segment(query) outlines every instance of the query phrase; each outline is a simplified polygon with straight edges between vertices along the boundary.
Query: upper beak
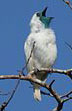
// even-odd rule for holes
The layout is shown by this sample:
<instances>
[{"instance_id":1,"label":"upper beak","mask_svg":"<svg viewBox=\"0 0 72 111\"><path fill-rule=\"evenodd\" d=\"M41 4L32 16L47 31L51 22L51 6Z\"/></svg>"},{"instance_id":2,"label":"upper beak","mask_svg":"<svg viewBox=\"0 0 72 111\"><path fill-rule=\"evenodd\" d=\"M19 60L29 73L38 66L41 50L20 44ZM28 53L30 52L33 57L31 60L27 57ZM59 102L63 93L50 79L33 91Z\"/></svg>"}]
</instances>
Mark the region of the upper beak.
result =
<instances>
[{"instance_id":1,"label":"upper beak","mask_svg":"<svg viewBox=\"0 0 72 111\"><path fill-rule=\"evenodd\" d=\"M47 8L46 6L42 12L42 16L46 16L46 12L48 7Z\"/></svg>"}]
</instances>

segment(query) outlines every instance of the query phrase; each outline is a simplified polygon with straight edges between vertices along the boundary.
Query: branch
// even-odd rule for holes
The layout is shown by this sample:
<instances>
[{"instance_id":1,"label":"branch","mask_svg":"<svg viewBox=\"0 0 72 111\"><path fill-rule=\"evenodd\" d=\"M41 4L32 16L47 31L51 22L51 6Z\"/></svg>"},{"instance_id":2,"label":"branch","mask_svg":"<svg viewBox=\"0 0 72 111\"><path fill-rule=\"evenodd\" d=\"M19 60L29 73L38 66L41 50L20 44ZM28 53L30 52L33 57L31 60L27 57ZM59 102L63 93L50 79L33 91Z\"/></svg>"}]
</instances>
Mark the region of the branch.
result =
<instances>
[{"instance_id":1,"label":"branch","mask_svg":"<svg viewBox=\"0 0 72 111\"><path fill-rule=\"evenodd\" d=\"M64 43L72 50L72 46L67 42Z\"/></svg>"},{"instance_id":2,"label":"branch","mask_svg":"<svg viewBox=\"0 0 72 111\"><path fill-rule=\"evenodd\" d=\"M69 91L68 93L60 97L63 98L69 98L69 97L72 93L72 91Z\"/></svg>"},{"instance_id":3,"label":"branch","mask_svg":"<svg viewBox=\"0 0 72 111\"><path fill-rule=\"evenodd\" d=\"M66 98L67 99L63 99L63 103L64 103L70 100L71 98L72 100L72 97L69 96L72 94L72 91L69 91L68 93L60 97L62 98Z\"/></svg>"},{"instance_id":4,"label":"branch","mask_svg":"<svg viewBox=\"0 0 72 111\"><path fill-rule=\"evenodd\" d=\"M52 110L54 111L62 111L63 106L63 102L59 104L58 105L57 107Z\"/></svg>"},{"instance_id":5,"label":"branch","mask_svg":"<svg viewBox=\"0 0 72 111\"><path fill-rule=\"evenodd\" d=\"M29 62L33 52L35 45L35 40L33 43L33 46L29 57L25 65L22 69L22 71L18 71L25 76L25 74L23 72L24 70L27 66Z\"/></svg>"},{"instance_id":6,"label":"branch","mask_svg":"<svg viewBox=\"0 0 72 111\"><path fill-rule=\"evenodd\" d=\"M72 11L72 6L70 2L71 1L62 0L65 4L69 6Z\"/></svg>"},{"instance_id":7,"label":"branch","mask_svg":"<svg viewBox=\"0 0 72 111\"><path fill-rule=\"evenodd\" d=\"M49 85L45 83L40 82L42 81L38 81L38 79L34 79L32 75L37 72L34 71L34 70L32 71L26 76L20 74L18 75L0 75L0 80L5 79L15 79L24 80L38 84L43 87L47 89L50 93L50 95L52 95L55 99L57 101L58 105L54 110L55 111L61 111L63 106L63 103L71 99L72 99L71 97L70 97L66 99L64 99L53 90L52 86L55 80L54 80L49 84L51 85ZM36 70L38 73L38 71L44 73L42 72L52 73L63 74L71 78L69 79L72 79L72 69L63 70L57 69L53 69L43 68L39 70ZM4 107L6 105L7 107L7 105L11 99L9 99L8 102L4 103ZM12 98L14 94L15 92L12 94L12 97L9 98ZM46 94L44 92L41 93ZM68 93L67 95L69 95ZM3 111L2 109L1 111Z\"/></svg>"},{"instance_id":8,"label":"branch","mask_svg":"<svg viewBox=\"0 0 72 111\"><path fill-rule=\"evenodd\" d=\"M44 73L43 72L49 73L53 73L62 74L68 76L71 80L72 78L72 69L63 70L59 69L53 69L45 68L41 68L39 71L40 72ZM38 71L37 69L37 72L32 71L32 72L29 73L31 74L38 73Z\"/></svg>"},{"instance_id":9,"label":"branch","mask_svg":"<svg viewBox=\"0 0 72 111\"><path fill-rule=\"evenodd\" d=\"M51 69L45 68L41 68L39 71L40 72L44 73L43 72L51 73L55 73L65 75L71 78L69 79L72 79L72 69L63 70L59 69ZM3 79L18 79L25 80L29 77L27 76L17 75L13 74L15 75L0 75L0 80ZM26 75L31 75L35 73L37 73L33 71L32 71ZM37 72L38 73L38 69Z\"/></svg>"},{"instance_id":10,"label":"branch","mask_svg":"<svg viewBox=\"0 0 72 111\"><path fill-rule=\"evenodd\" d=\"M6 93L0 93L1 96L6 96L10 94L10 92Z\"/></svg>"},{"instance_id":11,"label":"branch","mask_svg":"<svg viewBox=\"0 0 72 111\"><path fill-rule=\"evenodd\" d=\"M47 96L53 97L53 95L49 93L45 92L41 90L40 89L40 93Z\"/></svg>"},{"instance_id":12,"label":"branch","mask_svg":"<svg viewBox=\"0 0 72 111\"><path fill-rule=\"evenodd\" d=\"M5 109L8 105L12 99L19 85L20 81L19 79L15 87L12 92L12 93L8 99L7 101L3 102L3 103L0 107L0 111L4 111Z\"/></svg>"},{"instance_id":13,"label":"branch","mask_svg":"<svg viewBox=\"0 0 72 111\"><path fill-rule=\"evenodd\" d=\"M59 105L61 103L61 99L59 95L52 89L51 85L48 85L48 84L37 81L37 79L35 79L31 76L33 75L22 76L24 75L2 75L4 76L0 76L0 79L15 79L26 80L27 81L36 83L45 88L53 95L55 99L58 103ZM31 73L33 73L32 71Z\"/></svg>"},{"instance_id":14,"label":"branch","mask_svg":"<svg viewBox=\"0 0 72 111\"><path fill-rule=\"evenodd\" d=\"M46 95L52 97L53 97L53 95L49 93L45 92L41 90L40 89L41 94ZM54 79L50 84L49 87L51 88L53 84L55 81Z\"/></svg>"}]
</instances>

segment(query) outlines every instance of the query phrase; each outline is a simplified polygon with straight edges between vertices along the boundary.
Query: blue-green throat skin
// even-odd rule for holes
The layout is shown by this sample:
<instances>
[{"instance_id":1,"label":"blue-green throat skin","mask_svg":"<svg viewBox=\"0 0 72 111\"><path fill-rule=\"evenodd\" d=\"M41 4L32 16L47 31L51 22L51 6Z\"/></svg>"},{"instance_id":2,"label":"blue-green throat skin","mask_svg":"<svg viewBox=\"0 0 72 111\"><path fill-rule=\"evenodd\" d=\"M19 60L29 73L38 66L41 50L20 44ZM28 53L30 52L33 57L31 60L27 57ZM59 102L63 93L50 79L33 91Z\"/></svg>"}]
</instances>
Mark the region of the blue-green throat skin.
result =
<instances>
[{"instance_id":1,"label":"blue-green throat skin","mask_svg":"<svg viewBox=\"0 0 72 111\"><path fill-rule=\"evenodd\" d=\"M48 28L51 22L51 20L55 17L46 17L47 6L42 12L38 13L37 14L37 15L42 23L44 24L45 28Z\"/></svg>"},{"instance_id":2,"label":"blue-green throat skin","mask_svg":"<svg viewBox=\"0 0 72 111\"><path fill-rule=\"evenodd\" d=\"M41 22L45 25L45 28L49 28L50 23L53 18L54 17L49 17L41 16L40 18Z\"/></svg>"}]
</instances>

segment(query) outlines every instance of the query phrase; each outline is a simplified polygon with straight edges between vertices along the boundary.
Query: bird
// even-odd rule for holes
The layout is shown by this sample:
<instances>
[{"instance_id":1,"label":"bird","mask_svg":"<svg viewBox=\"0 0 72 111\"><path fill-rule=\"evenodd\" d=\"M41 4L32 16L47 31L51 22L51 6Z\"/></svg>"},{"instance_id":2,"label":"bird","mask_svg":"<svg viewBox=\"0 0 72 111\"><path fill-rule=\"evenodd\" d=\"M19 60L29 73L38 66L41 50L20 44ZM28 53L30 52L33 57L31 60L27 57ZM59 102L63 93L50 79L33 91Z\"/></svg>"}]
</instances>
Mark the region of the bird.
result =
<instances>
[{"instance_id":1,"label":"bird","mask_svg":"<svg viewBox=\"0 0 72 111\"><path fill-rule=\"evenodd\" d=\"M40 70L42 68L52 68L57 58L57 52L56 37L55 33L51 27L50 28L50 24L52 20L55 17L46 17L47 7L46 7L41 11L39 11L35 12L31 19L30 24L30 33L27 38L24 45L24 49L25 53L26 61L29 59L27 66L27 71L29 72L35 70L33 69ZM34 83L32 83L33 85L33 91L34 99L38 101L41 101L41 97L42 99L41 95L40 86L38 84ZM33 78L45 83L47 79L48 73L44 73L46 72L40 73L38 72L37 74L33 74ZM33 49L33 45L35 42L35 44Z\"/></svg>"}]
</instances>

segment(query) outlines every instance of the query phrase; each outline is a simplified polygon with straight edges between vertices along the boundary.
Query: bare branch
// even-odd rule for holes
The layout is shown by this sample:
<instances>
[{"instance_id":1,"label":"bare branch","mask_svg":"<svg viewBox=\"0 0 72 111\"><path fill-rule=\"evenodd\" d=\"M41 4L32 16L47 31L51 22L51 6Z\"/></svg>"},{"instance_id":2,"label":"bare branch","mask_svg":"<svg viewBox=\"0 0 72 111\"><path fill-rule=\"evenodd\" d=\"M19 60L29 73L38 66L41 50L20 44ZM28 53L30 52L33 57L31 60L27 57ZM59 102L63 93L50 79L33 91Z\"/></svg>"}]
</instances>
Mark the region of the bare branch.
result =
<instances>
[{"instance_id":1,"label":"bare branch","mask_svg":"<svg viewBox=\"0 0 72 111\"><path fill-rule=\"evenodd\" d=\"M72 79L72 69L62 70L61 69L49 69L49 68L43 68L39 70L39 72L55 73L56 74L57 73L57 74L62 74L65 75L71 78L70 79ZM20 78L21 80L25 80L28 76L23 77L23 76L20 75L15 75L15 74L14 75L0 75L0 81L1 79L19 79ZM35 73L34 71L32 71L26 75L31 75ZM37 70L38 71L38 70Z\"/></svg>"},{"instance_id":2,"label":"bare branch","mask_svg":"<svg viewBox=\"0 0 72 111\"><path fill-rule=\"evenodd\" d=\"M70 79L72 79L72 69L62 70L61 69L49 69L49 68L41 68L39 71L39 72L47 72L47 73L57 73L57 74L64 74L64 75L67 75ZM35 72L34 71L31 71L29 74L34 74ZM38 71L38 70L37 70ZM38 73L38 72L37 73Z\"/></svg>"},{"instance_id":3,"label":"bare branch","mask_svg":"<svg viewBox=\"0 0 72 111\"><path fill-rule=\"evenodd\" d=\"M70 97L68 98L63 100L63 104L64 103L70 100L71 98L72 100L72 97Z\"/></svg>"},{"instance_id":4,"label":"bare branch","mask_svg":"<svg viewBox=\"0 0 72 111\"><path fill-rule=\"evenodd\" d=\"M58 104L58 106L53 110L56 111L61 111L63 106L63 103L71 99L72 99L72 97L66 98L68 99L63 99L62 96L59 95L53 90L52 86L55 80L54 80L49 84L51 85L49 85L45 83L43 83L39 81L36 80L38 79L35 79L31 76L36 72L32 71L26 76L24 76L20 74L18 75L0 75L0 80L5 79L16 79L25 80L31 82L33 82L40 85L41 86L47 89L47 90L51 93L47 95L52 96L53 96L57 102ZM43 68L38 71L40 72L54 73L60 74L63 74L71 78L69 79L72 79L72 69L63 70L57 69L51 69ZM6 103L5 101L3 105L1 108L6 107L9 102L12 98L15 92L16 91L14 91L11 96ZM41 93L46 95L47 93L41 91ZM71 94L71 92L67 94L66 95L66 96ZM1 111L3 111L2 109Z\"/></svg>"},{"instance_id":5,"label":"bare branch","mask_svg":"<svg viewBox=\"0 0 72 111\"><path fill-rule=\"evenodd\" d=\"M54 111L62 111L63 106L63 102L59 104L58 105L57 107L52 110Z\"/></svg>"},{"instance_id":6,"label":"bare branch","mask_svg":"<svg viewBox=\"0 0 72 111\"><path fill-rule=\"evenodd\" d=\"M55 81L54 79L50 84L49 86L52 87L52 86Z\"/></svg>"},{"instance_id":7,"label":"bare branch","mask_svg":"<svg viewBox=\"0 0 72 111\"><path fill-rule=\"evenodd\" d=\"M72 47L69 43L65 42L65 43L72 51Z\"/></svg>"},{"instance_id":8,"label":"bare branch","mask_svg":"<svg viewBox=\"0 0 72 111\"><path fill-rule=\"evenodd\" d=\"M8 99L7 101L3 102L3 103L0 107L0 111L4 111L5 109L8 105L12 99L19 85L20 81L19 79L15 87L12 92L12 93Z\"/></svg>"},{"instance_id":9,"label":"bare branch","mask_svg":"<svg viewBox=\"0 0 72 111\"><path fill-rule=\"evenodd\" d=\"M68 98L72 93L72 91L69 91L68 93L60 97L63 98L67 97Z\"/></svg>"},{"instance_id":10,"label":"bare branch","mask_svg":"<svg viewBox=\"0 0 72 111\"><path fill-rule=\"evenodd\" d=\"M64 3L70 7L70 9L72 9L72 5L71 5L70 1L66 0L68 1L65 0L62 0Z\"/></svg>"},{"instance_id":11,"label":"bare branch","mask_svg":"<svg viewBox=\"0 0 72 111\"><path fill-rule=\"evenodd\" d=\"M53 97L53 95L49 93L45 92L41 90L41 92L40 90L41 94L48 96Z\"/></svg>"},{"instance_id":12,"label":"bare branch","mask_svg":"<svg viewBox=\"0 0 72 111\"><path fill-rule=\"evenodd\" d=\"M72 100L72 97L69 96L72 94L72 91L69 91L68 93L60 97L62 98L66 98L67 99L63 99L63 103L64 103L70 100L71 98Z\"/></svg>"},{"instance_id":13,"label":"bare branch","mask_svg":"<svg viewBox=\"0 0 72 111\"><path fill-rule=\"evenodd\" d=\"M60 97L59 97L55 91L48 85L45 83L38 82L35 78L34 80L31 75L24 76L20 75L3 75L1 76L0 74L0 79L17 79L24 80L36 83L50 91L50 93L54 96L58 103L62 102L61 101Z\"/></svg>"},{"instance_id":14,"label":"bare branch","mask_svg":"<svg viewBox=\"0 0 72 111\"><path fill-rule=\"evenodd\" d=\"M1 96L6 96L12 93L9 92L7 93L2 93L4 92L0 93Z\"/></svg>"},{"instance_id":15,"label":"bare branch","mask_svg":"<svg viewBox=\"0 0 72 111\"><path fill-rule=\"evenodd\" d=\"M25 65L22 69L22 74L25 76L23 73L24 69L26 68L29 62L33 52L35 45L35 41L34 41L32 49L29 57Z\"/></svg>"}]
</instances>

